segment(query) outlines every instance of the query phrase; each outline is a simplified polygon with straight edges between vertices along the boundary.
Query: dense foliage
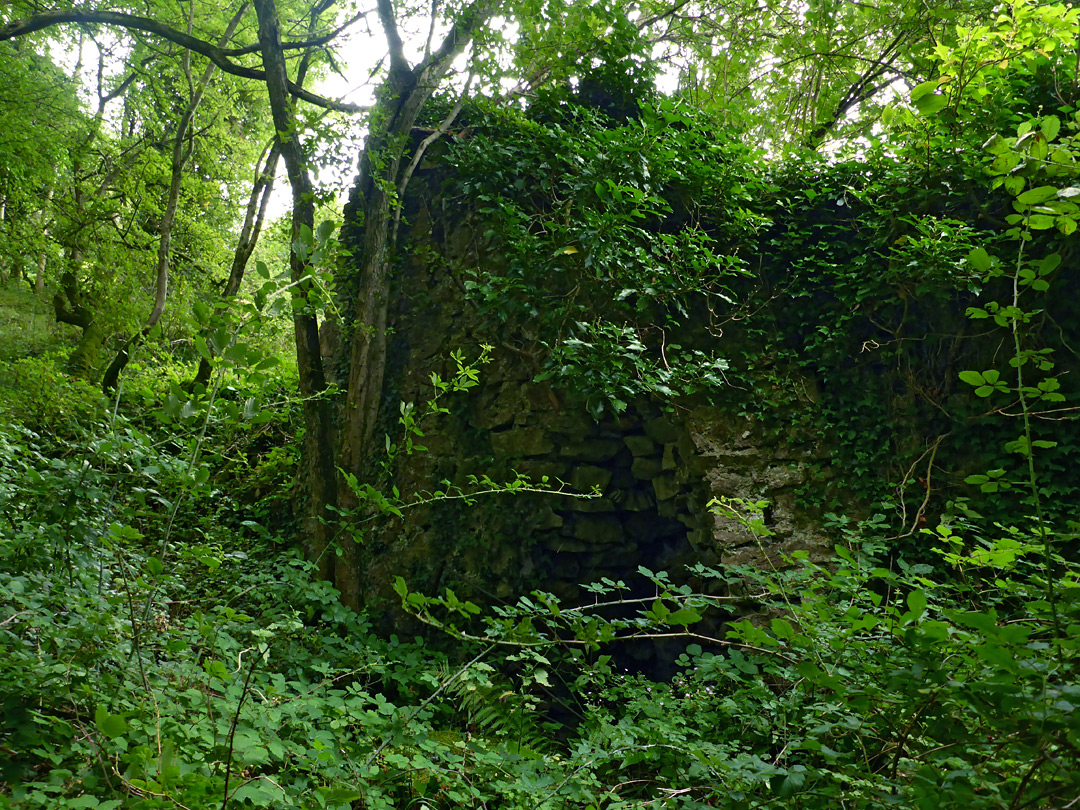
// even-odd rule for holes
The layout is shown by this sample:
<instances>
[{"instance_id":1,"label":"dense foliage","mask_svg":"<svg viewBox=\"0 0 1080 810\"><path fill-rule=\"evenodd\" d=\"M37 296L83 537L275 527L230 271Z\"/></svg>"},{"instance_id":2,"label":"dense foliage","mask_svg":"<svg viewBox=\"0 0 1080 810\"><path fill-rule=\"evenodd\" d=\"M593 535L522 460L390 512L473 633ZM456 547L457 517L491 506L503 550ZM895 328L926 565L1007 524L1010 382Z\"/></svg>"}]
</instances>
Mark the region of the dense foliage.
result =
<instances>
[{"instance_id":1,"label":"dense foliage","mask_svg":"<svg viewBox=\"0 0 1080 810\"><path fill-rule=\"evenodd\" d=\"M235 235L240 276L254 243L239 214L264 130L263 102L232 77L200 80L188 54L133 34L124 72L102 55L89 106L52 60L0 41L0 220L0 808L550 808L1064 808L1080 796L1080 625L1074 372L1080 343L1073 241L1080 217L1080 115L1074 107L1078 11L1062 4L1013 3L987 15L975 4L813 4L759 4L645 5L632 18L619 4L524 3L514 9L518 38L473 30L483 93L521 78L528 103L437 99L419 119L424 137L461 125L438 170L443 205L476 233L476 264L450 268L492 331L599 418L643 400L683 406L708 401L784 430L821 436L835 456L806 489L835 545L827 564L798 553L764 569L696 566L693 588L641 567L632 581L583 583L592 601L565 605L543 589L499 605L419 592L399 578L400 626L425 632L409 640L385 631L386 614L350 609L325 577L332 563L342 581L361 521L399 517L420 499L475 503L462 489L403 492L388 477L396 457L424 453L425 433L481 380L489 346L472 365L458 349L428 403L400 403L374 453L330 474L353 496L309 510L312 415L339 392L307 387L320 354L304 329L345 320L388 265L363 232L381 215L381 251L390 257L411 172L404 138L380 117L412 91L392 4L378 4L391 53L362 168L364 189L342 246L331 222L299 221L314 199L289 116L275 119L277 147L289 147L297 219L235 296L215 297L203 275L224 274ZM270 81L267 1L258 25L233 27L216 8L148 6L159 22L221 36L237 69L253 70L257 26ZM154 253L191 304L158 334L142 334ZM675 677L660 682L621 669L614 651L629 642L678 644ZM101 370L86 336L115 349L149 338L107 398L83 378ZM709 506L766 545L766 503L722 499ZM284 9L322 54L328 5ZM685 59L681 94L665 96L649 88L661 59ZM499 483L481 473L473 483L507 497L557 488L551 481ZM449 9L459 34L492 8ZM758 69L781 61L773 98L760 88ZM304 55L277 76L282 91L309 68ZM802 147L854 132L828 156ZM37 3L0 11L5 33ZM290 319L298 339L296 357L280 341ZM717 117L715 107L740 99L741 116ZM359 347L378 330L365 321L351 335ZM46 291L66 332L47 322Z\"/></svg>"}]
</instances>

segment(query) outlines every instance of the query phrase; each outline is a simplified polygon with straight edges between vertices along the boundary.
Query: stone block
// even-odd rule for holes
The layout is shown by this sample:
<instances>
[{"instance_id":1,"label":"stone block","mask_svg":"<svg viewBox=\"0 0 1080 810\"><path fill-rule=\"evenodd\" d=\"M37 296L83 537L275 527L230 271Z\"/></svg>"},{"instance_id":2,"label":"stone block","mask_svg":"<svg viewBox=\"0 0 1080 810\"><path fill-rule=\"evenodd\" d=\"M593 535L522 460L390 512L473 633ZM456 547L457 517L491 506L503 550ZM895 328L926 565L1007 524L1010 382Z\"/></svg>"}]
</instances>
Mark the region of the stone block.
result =
<instances>
[{"instance_id":1,"label":"stone block","mask_svg":"<svg viewBox=\"0 0 1080 810\"><path fill-rule=\"evenodd\" d=\"M606 468L590 465L583 465L573 469L570 474L569 482L574 489L580 492L589 492L596 488L603 492L611 481L612 471Z\"/></svg>"},{"instance_id":2,"label":"stone block","mask_svg":"<svg viewBox=\"0 0 1080 810\"><path fill-rule=\"evenodd\" d=\"M532 523L533 529L553 529L561 527L564 522L563 517L550 509L545 509L537 513Z\"/></svg>"},{"instance_id":3,"label":"stone block","mask_svg":"<svg viewBox=\"0 0 1080 810\"><path fill-rule=\"evenodd\" d=\"M688 531L686 537L688 542L695 551L700 551L707 548L712 538L707 531L699 528Z\"/></svg>"},{"instance_id":4,"label":"stone block","mask_svg":"<svg viewBox=\"0 0 1080 810\"><path fill-rule=\"evenodd\" d=\"M687 528L692 529L700 527L701 522L697 516L687 512L680 512L675 518Z\"/></svg>"},{"instance_id":5,"label":"stone block","mask_svg":"<svg viewBox=\"0 0 1080 810\"><path fill-rule=\"evenodd\" d=\"M610 545L620 542L624 537L624 530L618 518L613 515L583 515L578 518L574 528L574 537L592 545Z\"/></svg>"},{"instance_id":6,"label":"stone block","mask_svg":"<svg viewBox=\"0 0 1080 810\"><path fill-rule=\"evenodd\" d=\"M528 404L529 410L536 412L561 410L561 405L556 394L546 382L539 384L530 384L522 387L522 392L525 400Z\"/></svg>"},{"instance_id":7,"label":"stone block","mask_svg":"<svg viewBox=\"0 0 1080 810\"><path fill-rule=\"evenodd\" d=\"M622 448L622 444L617 439L588 439L581 442L565 445L559 450L562 455L583 461L592 463L610 461L617 455Z\"/></svg>"},{"instance_id":8,"label":"stone block","mask_svg":"<svg viewBox=\"0 0 1080 810\"><path fill-rule=\"evenodd\" d=\"M640 480L651 480L657 477L662 471L661 459L638 457L633 460L631 467L631 472L634 478Z\"/></svg>"},{"instance_id":9,"label":"stone block","mask_svg":"<svg viewBox=\"0 0 1080 810\"><path fill-rule=\"evenodd\" d=\"M586 553L592 551L593 547L588 543L571 537L561 536L557 536L549 539L545 539L544 544L550 550L557 553Z\"/></svg>"},{"instance_id":10,"label":"stone block","mask_svg":"<svg viewBox=\"0 0 1080 810\"><path fill-rule=\"evenodd\" d=\"M662 502L674 499L676 495L678 495L682 488L677 484L671 475L665 475L652 479L653 487L658 501Z\"/></svg>"},{"instance_id":11,"label":"stone block","mask_svg":"<svg viewBox=\"0 0 1080 810\"><path fill-rule=\"evenodd\" d=\"M669 518L658 517L655 513L645 512L639 512L628 516L625 522L625 535L640 545L646 545L669 538L676 537L685 533L684 527Z\"/></svg>"},{"instance_id":12,"label":"stone block","mask_svg":"<svg viewBox=\"0 0 1080 810\"><path fill-rule=\"evenodd\" d=\"M675 445L669 444L664 446L661 465L662 465L662 470L669 471L676 469L678 465L675 453Z\"/></svg>"},{"instance_id":13,"label":"stone block","mask_svg":"<svg viewBox=\"0 0 1080 810\"><path fill-rule=\"evenodd\" d=\"M649 456L653 455L656 451L656 444L648 436L638 435L627 435L623 440L626 446L630 451L634 457Z\"/></svg>"},{"instance_id":14,"label":"stone block","mask_svg":"<svg viewBox=\"0 0 1080 810\"><path fill-rule=\"evenodd\" d=\"M766 487L770 490L776 490L800 485L807 480L807 470L801 465L789 465L778 467L770 467L765 472L764 479Z\"/></svg>"},{"instance_id":15,"label":"stone block","mask_svg":"<svg viewBox=\"0 0 1080 810\"><path fill-rule=\"evenodd\" d=\"M614 501L609 498L565 498L565 511L584 513L608 513L617 511L617 507Z\"/></svg>"},{"instance_id":16,"label":"stone block","mask_svg":"<svg viewBox=\"0 0 1080 810\"><path fill-rule=\"evenodd\" d=\"M618 503L619 507L624 511L633 512L649 510L654 507L656 502L654 494L650 486L648 490L640 488L636 488L624 491L622 496Z\"/></svg>"},{"instance_id":17,"label":"stone block","mask_svg":"<svg viewBox=\"0 0 1080 810\"><path fill-rule=\"evenodd\" d=\"M482 403L470 414L469 421L472 426L482 430L492 430L512 424L517 414L521 411L518 387L510 385L504 385L494 397L487 402Z\"/></svg>"},{"instance_id":18,"label":"stone block","mask_svg":"<svg viewBox=\"0 0 1080 810\"><path fill-rule=\"evenodd\" d=\"M554 445L543 429L536 427L525 427L493 433L491 437L492 449L497 456L508 457L525 457L545 455L554 449Z\"/></svg>"},{"instance_id":19,"label":"stone block","mask_svg":"<svg viewBox=\"0 0 1080 810\"><path fill-rule=\"evenodd\" d=\"M672 444L677 442L680 438L683 432L681 428L666 417L658 417L645 422L645 432L648 437L659 444Z\"/></svg>"}]
</instances>

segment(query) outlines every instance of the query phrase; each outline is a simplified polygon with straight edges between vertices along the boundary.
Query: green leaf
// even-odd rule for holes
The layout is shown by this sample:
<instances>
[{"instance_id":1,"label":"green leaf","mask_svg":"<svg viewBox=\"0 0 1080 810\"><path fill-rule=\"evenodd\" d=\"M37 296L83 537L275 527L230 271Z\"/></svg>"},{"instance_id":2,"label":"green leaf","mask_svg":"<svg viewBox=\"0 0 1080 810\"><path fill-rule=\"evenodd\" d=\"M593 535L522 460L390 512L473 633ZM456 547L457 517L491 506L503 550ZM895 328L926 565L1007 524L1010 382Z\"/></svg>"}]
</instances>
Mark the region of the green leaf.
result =
<instances>
[{"instance_id":1,"label":"green leaf","mask_svg":"<svg viewBox=\"0 0 1080 810\"><path fill-rule=\"evenodd\" d=\"M366 793L352 788L340 787L327 788L319 787L318 791L326 805L335 806L363 800L368 798Z\"/></svg>"},{"instance_id":2,"label":"green leaf","mask_svg":"<svg viewBox=\"0 0 1080 810\"><path fill-rule=\"evenodd\" d=\"M796 667L796 671L803 677L809 680L814 681L823 674L822 670L812 661L801 661Z\"/></svg>"},{"instance_id":3,"label":"green leaf","mask_svg":"<svg viewBox=\"0 0 1080 810\"><path fill-rule=\"evenodd\" d=\"M910 93L910 97L913 103L937 90L939 83L937 79L927 81L923 82L913 87Z\"/></svg>"},{"instance_id":4,"label":"green leaf","mask_svg":"<svg viewBox=\"0 0 1080 810\"><path fill-rule=\"evenodd\" d=\"M687 626L700 621L701 617L697 612L686 608L682 608L670 614L667 618L667 623L676 625Z\"/></svg>"},{"instance_id":5,"label":"green leaf","mask_svg":"<svg viewBox=\"0 0 1080 810\"><path fill-rule=\"evenodd\" d=\"M926 612L927 602L925 594L921 591L916 590L910 592L907 597L907 605L912 614L917 618L922 616Z\"/></svg>"},{"instance_id":6,"label":"green leaf","mask_svg":"<svg viewBox=\"0 0 1080 810\"><path fill-rule=\"evenodd\" d=\"M980 272L985 272L991 269L993 265L993 260L984 248L978 247L973 249L968 253L967 260L974 268Z\"/></svg>"},{"instance_id":7,"label":"green leaf","mask_svg":"<svg viewBox=\"0 0 1080 810\"><path fill-rule=\"evenodd\" d=\"M770 623L773 634L777 637L783 639L788 640L795 637L795 631L792 625L786 620L782 618L773 618Z\"/></svg>"},{"instance_id":8,"label":"green leaf","mask_svg":"<svg viewBox=\"0 0 1080 810\"><path fill-rule=\"evenodd\" d=\"M937 94L925 95L913 100L915 106L923 116L929 116L937 113L944 109L949 102L945 96Z\"/></svg>"},{"instance_id":9,"label":"green leaf","mask_svg":"<svg viewBox=\"0 0 1080 810\"><path fill-rule=\"evenodd\" d=\"M109 713L104 705L98 704L95 710L95 722L100 732L109 739L114 739L126 733L128 727L125 718L121 715L113 715Z\"/></svg>"},{"instance_id":10,"label":"green leaf","mask_svg":"<svg viewBox=\"0 0 1080 810\"><path fill-rule=\"evenodd\" d=\"M959 372L959 379L967 384L975 386L980 386L986 384L982 373L969 370Z\"/></svg>"},{"instance_id":11,"label":"green leaf","mask_svg":"<svg viewBox=\"0 0 1080 810\"><path fill-rule=\"evenodd\" d=\"M1054 271L1061 264L1062 258L1059 253L1053 253L1048 255L1043 259L1037 263L1039 275L1043 276L1048 275Z\"/></svg>"},{"instance_id":12,"label":"green leaf","mask_svg":"<svg viewBox=\"0 0 1080 810\"><path fill-rule=\"evenodd\" d=\"M1026 183L1026 179L1022 176L1018 175L1014 175L1005 178L1003 184L1007 192L1014 196L1015 196L1021 193Z\"/></svg>"},{"instance_id":13,"label":"green leaf","mask_svg":"<svg viewBox=\"0 0 1080 810\"><path fill-rule=\"evenodd\" d=\"M1020 194L1017 198L1017 202L1028 207L1054 198L1058 196L1058 188L1054 186L1046 185L1034 188Z\"/></svg>"},{"instance_id":14,"label":"green leaf","mask_svg":"<svg viewBox=\"0 0 1080 810\"><path fill-rule=\"evenodd\" d=\"M1046 159L1049 153L1049 149L1047 139L1039 132L1032 140L1029 150L1030 157L1038 162Z\"/></svg>"},{"instance_id":15,"label":"green leaf","mask_svg":"<svg viewBox=\"0 0 1080 810\"><path fill-rule=\"evenodd\" d=\"M1053 141L1057 136L1061 127L1061 123L1057 116L1051 115L1044 118L1041 124L1041 131L1047 141Z\"/></svg>"}]
</instances>

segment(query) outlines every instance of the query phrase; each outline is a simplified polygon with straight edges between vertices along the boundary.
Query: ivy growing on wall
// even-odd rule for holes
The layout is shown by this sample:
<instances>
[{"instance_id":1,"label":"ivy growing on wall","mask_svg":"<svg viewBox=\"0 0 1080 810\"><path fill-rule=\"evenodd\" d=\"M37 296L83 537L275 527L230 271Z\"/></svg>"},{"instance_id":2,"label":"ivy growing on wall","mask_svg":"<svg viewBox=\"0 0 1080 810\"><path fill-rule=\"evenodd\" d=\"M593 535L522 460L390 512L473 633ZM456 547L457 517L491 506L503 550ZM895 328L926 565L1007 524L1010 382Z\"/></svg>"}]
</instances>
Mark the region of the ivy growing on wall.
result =
<instances>
[{"instance_id":1,"label":"ivy growing on wall","mask_svg":"<svg viewBox=\"0 0 1080 810\"><path fill-rule=\"evenodd\" d=\"M483 314L506 326L516 348L541 359L540 377L574 393L597 418L647 396L676 408L704 401L726 405L825 447L841 474L831 490L812 483L806 494L814 503L837 509L847 496L893 504L902 533L910 537L931 512L964 507L965 477L997 457L1004 428L968 396L956 373L1001 356L1001 337L964 317L966 308L1003 293L1003 279L988 278L969 258L975 248L994 254L1004 249L1011 196L992 185L986 167L997 158L977 150L959 152L947 163L924 160L920 142L878 143L857 159L837 160L809 153L778 168L759 161L727 129L667 98L643 103L637 116L621 120L577 103L548 101L521 112L470 110L467 128L447 156L453 172L448 191L473 231L474 262L462 271L466 292ZM1074 281L1060 270L1060 293L1042 300L1029 337L1039 347L1077 346ZM1044 229L1034 235L1033 256L1070 250L1060 232ZM1070 496L1077 485L1061 473L1070 445L1047 463L1057 493ZM1064 363L1077 358L1066 348Z\"/></svg>"}]
</instances>

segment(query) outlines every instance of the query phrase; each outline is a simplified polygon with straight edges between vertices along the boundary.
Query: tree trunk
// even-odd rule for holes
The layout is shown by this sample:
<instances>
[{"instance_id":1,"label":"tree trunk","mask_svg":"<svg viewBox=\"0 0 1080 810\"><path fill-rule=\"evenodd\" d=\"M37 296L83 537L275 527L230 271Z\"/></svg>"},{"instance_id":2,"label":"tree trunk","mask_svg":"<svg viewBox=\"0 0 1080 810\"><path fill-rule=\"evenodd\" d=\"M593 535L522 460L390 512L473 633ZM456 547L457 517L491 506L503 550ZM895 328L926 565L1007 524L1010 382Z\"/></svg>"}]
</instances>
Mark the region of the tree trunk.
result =
<instances>
[{"instance_id":1,"label":"tree trunk","mask_svg":"<svg viewBox=\"0 0 1080 810\"><path fill-rule=\"evenodd\" d=\"M0 237L8 241L5 233L6 229L6 197L0 197ZM6 284L8 279L8 273L6 263L6 257L3 252L0 252L0 285Z\"/></svg>"},{"instance_id":2,"label":"tree trunk","mask_svg":"<svg viewBox=\"0 0 1080 810\"><path fill-rule=\"evenodd\" d=\"M331 553L331 524L337 504L337 475L334 456L334 436L320 349L317 319L306 305L305 297L311 285L304 281L311 268L294 248L290 254L290 267L294 296L293 320L300 388L306 429L303 453L302 485L310 500L302 527L306 555L316 563L319 577L336 581ZM292 244L314 231L314 201L307 161L300 144L293 103L289 95L287 70L280 37L278 17L274 0L255 0L264 69L270 104L281 153L288 174L292 195ZM342 589L342 603L354 608L359 607L359 582L353 589Z\"/></svg>"},{"instance_id":3,"label":"tree trunk","mask_svg":"<svg viewBox=\"0 0 1080 810\"><path fill-rule=\"evenodd\" d=\"M79 341L69 357L67 364L68 372L78 377L89 378L97 367L105 335L102 324L95 318L93 308L87 305L82 297L77 275L75 270L68 270L62 277L59 291L54 295L53 304L57 322L72 324L83 330ZM71 267L77 267L81 260L81 254L76 250L71 253Z\"/></svg>"},{"instance_id":4,"label":"tree trunk","mask_svg":"<svg viewBox=\"0 0 1080 810\"><path fill-rule=\"evenodd\" d=\"M253 184L246 210L244 223L235 250L228 279L221 295L224 300L236 295L243 280L246 268L260 235L274 183L274 179L280 154L280 148L275 139L266 154L266 158ZM212 363L205 357L201 359L192 385L207 386L212 370Z\"/></svg>"},{"instance_id":5,"label":"tree trunk","mask_svg":"<svg viewBox=\"0 0 1080 810\"><path fill-rule=\"evenodd\" d=\"M42 244L38 252L37 261L37 269L34 287L34 291L37 295L41 295L44 291L45 281L45 272L47 261L47 244L49 232L49 222L44 207L41 212L42 226ZM54 187L50 185L44 200L46 204L51 204L54 194Z\"/></svg>"},{"instance_id":6,"label":"tree trunk","mask_svg":"<svg viewBox=\"0 0 1080 810\"><path fill-rule=\"evenodd\" d=\"M404 160L416 118L454 61L494 12L492 2L480 0L462 14L436 51L429 53L418 66L409 69L389 0L378 0L378 12L390 50L390 71L370 118L370 129L361 163L355 203L362 211L364 227L357 255L360 270L353 308L348 358L349 365L339 458L340 467L361 481L376 484L377 462L386 451L376 435L385 374L387 316L396 211L411 173ZM338 588L359 587L362 577L357 543L348 540L338 561L335 582ZM343 489L340 494L342 512L357 509L355 494Z\"/></svg>"}]
</instances>

